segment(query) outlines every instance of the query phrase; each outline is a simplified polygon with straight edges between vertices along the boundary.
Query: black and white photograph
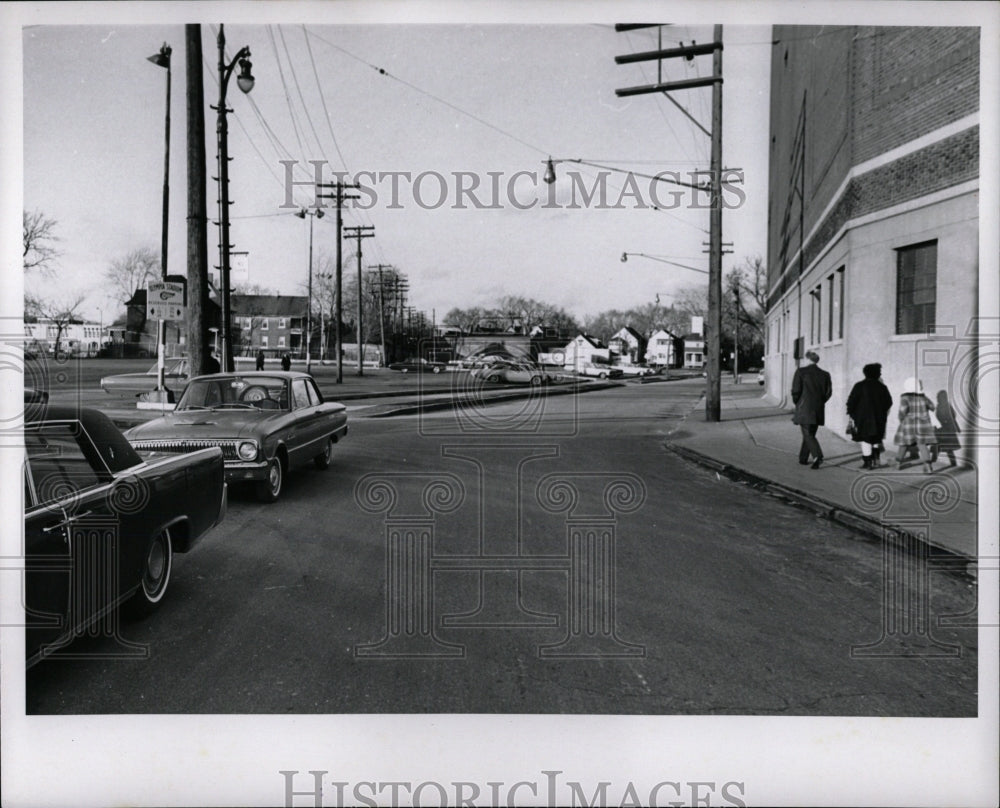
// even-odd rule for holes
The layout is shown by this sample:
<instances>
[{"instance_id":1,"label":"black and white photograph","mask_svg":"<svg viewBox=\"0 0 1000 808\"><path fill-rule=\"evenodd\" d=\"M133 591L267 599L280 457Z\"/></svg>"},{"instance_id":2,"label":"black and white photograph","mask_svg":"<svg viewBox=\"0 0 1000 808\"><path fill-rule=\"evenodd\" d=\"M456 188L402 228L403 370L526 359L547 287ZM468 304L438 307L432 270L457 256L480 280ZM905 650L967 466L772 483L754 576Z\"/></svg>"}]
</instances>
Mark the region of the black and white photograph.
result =
<instances>
[{"instance_id":1,"label":"black and white photograph","mask_svg":"<svg viewBox=\"0 0 1000 808\"><path fill-rule=\"evenodd\" d=\"M500 806L997 805L998 789L1000 291L1000 7L985 2L282 3L0 3L2 211L0 711L4 805Z\"/></svg>"}]
</instances>

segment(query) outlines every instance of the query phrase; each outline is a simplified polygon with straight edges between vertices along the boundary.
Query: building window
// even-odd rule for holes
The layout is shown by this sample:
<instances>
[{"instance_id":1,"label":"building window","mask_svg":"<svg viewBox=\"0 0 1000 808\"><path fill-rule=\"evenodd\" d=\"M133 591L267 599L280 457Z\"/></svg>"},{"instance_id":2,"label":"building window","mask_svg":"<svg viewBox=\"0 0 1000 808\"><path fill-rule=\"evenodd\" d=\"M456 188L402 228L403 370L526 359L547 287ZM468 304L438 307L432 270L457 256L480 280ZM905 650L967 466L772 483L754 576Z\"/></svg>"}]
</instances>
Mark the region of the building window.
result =
<instances>
[{"instance_id":1,"label":"building window","mask_svg":"<svg viewBox=\"0 0 1000 808\"><path fill-rule=\"evenodd\" d=\"M286 318L281 317L283 318L279 318L278 327L282 329L286 328Z\"/></svg>"},{"instance_id":2,"label":"building window","mask_svg":"<svg viewBox=\"0 0 1000 808\"><path fill-rule=\"evenodd\" d=\"M897 249L896 330L896 334L928 333L934 330L936 311L936 266L937 240Z\"/></svg>"},{"instance_id":3,"label":"building window","mask_svg":"<svg viewBox=\"0 0 1000 808\"><path fill-rule=\"evenodd\" d=\"M268 330L269 326L269 322L268 318L262 318L261 322L261 326L260 326L262 330Z\"/></svg>"},{"instance_id":4,"label":"building window","mask_svg":"<svg viewBox=\"0 0 1000 808\"><path fill-rule=\"evenodd\" d=\"M268 336L265 335L261 337L261 347L265 348L269 348L268 341Z\"/></svg>"},{"instance_id":5,"label":"building window","mask_svg":"<svg viewBox=\"0 0 1000 808\"><path fill-rule=\"evenodd\" d=\"M843 303L844 281L844 268L842 267L828 278L829 307L828 318L828 340L842 339L843 335Z\"/></svg>"},{"instance_id":6,"label":"building window","mask_svg":"<svg viewBox=\"0 0 1000 808\"><path fill-rule=\"evenodd\" d=\"M822 301L821 296L822 292L821 287L818 287L811 292L811 321L810 342L814 345L820 343L822 339Z\"/></svg>"},{"instance_id":7,"label":"building window","mask_svg":"<svg viewBox=\"0 0 1000 808\"><path fill-rule=\"evenodd\" d=\"M285 337L283 336L279 336L278 339L278 348L282 348L286 347L285 342Z\"/></svg>"}]
</instances>

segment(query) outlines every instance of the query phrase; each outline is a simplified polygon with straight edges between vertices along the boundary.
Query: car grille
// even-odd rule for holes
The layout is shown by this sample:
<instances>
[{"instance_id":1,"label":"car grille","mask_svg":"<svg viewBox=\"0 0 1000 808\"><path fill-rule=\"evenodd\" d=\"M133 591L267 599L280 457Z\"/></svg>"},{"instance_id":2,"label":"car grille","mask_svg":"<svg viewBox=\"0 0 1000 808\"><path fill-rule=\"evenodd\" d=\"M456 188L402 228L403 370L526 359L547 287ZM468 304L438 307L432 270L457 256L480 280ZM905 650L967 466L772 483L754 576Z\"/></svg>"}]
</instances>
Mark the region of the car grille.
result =
<instances>
[{"instance_id":1,"label":"car grille","mask_svg":"<svg viewBox=\"0 0 1000 808\"><path fill-rule=\"evenodd\" d=\"M176 453L190 452L205 448L218 447L222 449L224 461L239 460L236 447L237 441L233 440L198 439L185 439L181 440L141 440L132 442L132 446L137 450Z\"/></svg>"}]
</instances>

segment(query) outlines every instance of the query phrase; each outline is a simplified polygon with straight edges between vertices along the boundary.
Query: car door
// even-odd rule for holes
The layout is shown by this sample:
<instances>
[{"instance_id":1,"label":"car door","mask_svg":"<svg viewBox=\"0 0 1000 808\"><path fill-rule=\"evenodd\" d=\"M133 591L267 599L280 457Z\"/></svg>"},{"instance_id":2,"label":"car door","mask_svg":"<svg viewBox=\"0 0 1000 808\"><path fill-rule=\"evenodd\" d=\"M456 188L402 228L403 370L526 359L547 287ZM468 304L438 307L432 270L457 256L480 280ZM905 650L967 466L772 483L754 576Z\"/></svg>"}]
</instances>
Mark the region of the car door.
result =
<instances>
[{"instance_id":1,"label":"car door","mask_svg":"<svg viewBox=\"0 0 1000 808\"><path fill-rule=\"evenodd\" d=\"M291 381L291 394L290 403L295 424L296 444L294 450L290 447L290 455L294 452L297 462L309 459L323 450L323 441L325 434L322 413L310 396L306 377L298 377Z\"/></svg>"},{"instance_id":2,"label":"car door","mask_svg":"<svg viewBox=\"0 0 1000 808\"><path fill-rule=\"evenodd\" d=\"M25 468L25 572L26 648L29 656L48 645L58 647L84 631L98 615L112 608L119 594L118 565L119 535L118 517L110 509L108 495L113 479L109 470L84 453L80 441L88 440L81 424L75 420L40 423L25 430L27 461Z\"/></svg>"}]
</instances>

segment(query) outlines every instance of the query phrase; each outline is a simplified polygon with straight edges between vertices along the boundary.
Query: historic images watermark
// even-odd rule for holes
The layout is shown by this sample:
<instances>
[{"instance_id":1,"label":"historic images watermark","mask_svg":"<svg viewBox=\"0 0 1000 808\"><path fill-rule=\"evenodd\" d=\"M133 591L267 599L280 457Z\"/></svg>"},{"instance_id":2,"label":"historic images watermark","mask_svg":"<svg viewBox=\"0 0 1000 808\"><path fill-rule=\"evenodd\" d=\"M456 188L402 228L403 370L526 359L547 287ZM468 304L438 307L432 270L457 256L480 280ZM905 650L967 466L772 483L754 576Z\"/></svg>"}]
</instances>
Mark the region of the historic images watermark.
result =
<instances>
[{"instance_id":1,"label":"historic images watermark","mask_svg":"<svg viewBox=\"0 0 1000 808\"><path fill-rule=\"evenodd\" d=\"M350 182L357 185L356 198L350 203L354 209L367 210L382 206L387 210L407 208L469 210L596 209L609 210L676 209L708 210L713 207L710 186L711 171L662 171L650 176L630 171L616 172L599 168L593 177L573 168L564 171L569 183L568 197L560 197L555 183L548 183L538 171L492 172L426 170L360 171L350 175L341 171L328 171L329 163L324 160L310 160L313 180L296 180L293 175L299 160L281 160L284 171L284 198L279 208L299 209L293 199L296 188L311 189L316 207L330 206L317 195L319 187L334 182ZM723 169L720 173L720 204L723 209L738 209L746 202L746 195L742 189L745 173L742 169Z\"/></svg>"},{"instance_id":2,"label":"historic images watermark","mask_svg":"<svg viewBox=\"0 0 1000 808\"><path fill-rule=\"evenodd\" d=\"M558 447L501 443L443 446L442 456L466 465L460 472L388 472L365 475L355 487L355 498L362 511L382 515L384 528L386 608L383 639L354 646L355 657L465 657L466 647L460 640L462 631L519 630L564 626L563 639L536 647L539 657L577 658L644 657L645 647L622 639L616 625L616 552L618 516L638 511L646 498L644 481L632 473L550 473L542 476L534 488L534 503L546 512L564 518L564 552L557 554L531 552L519 521L525 502L524 467L541 459L558 457ZM437 520L463 506L471 510L480 535L473 537L478 552L460 555L435 551ZM528 608L522 599L529 573L558 573L566 582L563 614L544 614ZM449 575L462 573L476 575L475 605L470 611L442 614L434 589L447 585ZM515 467L514 502L505 501L502 517L487 507L488 492L502 490L495 487L499 456L503 456L503 467ZM476 473L469 475L469 463Z\"/></svg>"},{"instance_id":3,"label":"historic images watermark","mask_svg":"<svg viewBox=\"0 0 1000 808\"><path fill-rule=\"evenodd\" d=\"M469 780L425 781L341 780L327 777L329 770L278 770L283 777L284 808L356 805L369 806L503 806L526 805L601 808L608 806L670 806L676 808L687 806L716 806L742 808L746 806L746 782L741 780L722 781L666 779L648 784L605 780L585 783L564 778L562 770L541 770L534 779L509 782L502 780L480 782Z\"/></svg>"}]
</instances>

